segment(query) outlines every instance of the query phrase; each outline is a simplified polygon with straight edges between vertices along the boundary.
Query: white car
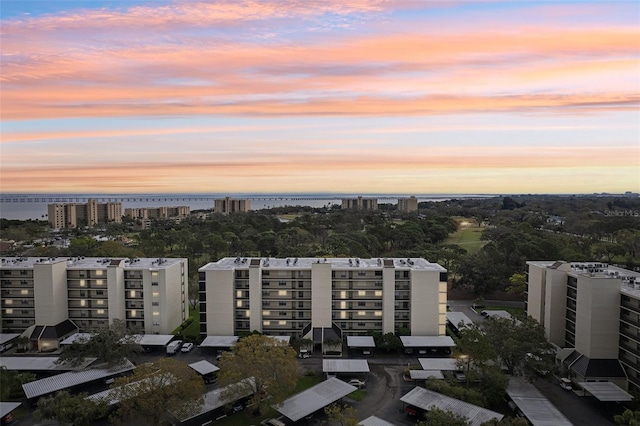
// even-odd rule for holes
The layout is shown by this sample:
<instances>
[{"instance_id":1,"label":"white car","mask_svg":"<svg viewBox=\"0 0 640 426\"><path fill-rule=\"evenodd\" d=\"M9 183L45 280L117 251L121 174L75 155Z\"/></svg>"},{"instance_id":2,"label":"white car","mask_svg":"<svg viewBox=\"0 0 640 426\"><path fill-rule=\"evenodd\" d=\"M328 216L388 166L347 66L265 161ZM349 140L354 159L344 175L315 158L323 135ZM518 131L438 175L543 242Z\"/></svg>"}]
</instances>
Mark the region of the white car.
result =
<instances>
[{"instance_id":1,"label":"white car","mask_svg":"<svg viewBox=\"0 0 640 426\"><path fill-rule=\"evenodd\" d=\"M358 388L362 388L365 387L365 382L358 379L352 379L347 383Z\"/></svg>"},{"instance_id":2,"label":"white car","mask_svg":"<svg viewBox=\"0 0 640 426\"><path fill-rule=\"evenodd\" d=\"M182 345L181 352L185 353L189 352L193 349L194 345L193 343L189 342Z\"/></svg>"}]
</instances>

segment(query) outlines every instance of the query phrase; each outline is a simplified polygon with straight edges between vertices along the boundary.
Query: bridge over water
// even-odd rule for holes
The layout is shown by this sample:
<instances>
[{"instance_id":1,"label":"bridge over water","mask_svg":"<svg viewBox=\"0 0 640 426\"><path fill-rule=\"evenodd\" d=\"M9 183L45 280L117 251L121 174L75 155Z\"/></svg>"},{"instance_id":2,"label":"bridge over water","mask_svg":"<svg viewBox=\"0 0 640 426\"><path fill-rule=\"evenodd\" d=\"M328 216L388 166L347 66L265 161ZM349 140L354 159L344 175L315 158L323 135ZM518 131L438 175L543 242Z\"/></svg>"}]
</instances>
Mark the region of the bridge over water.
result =
<instances>
[{"instance_id":1,"label":"bridge over water","mask_svg":"<svg viewBox=\"0 0 640 426\"><path fill-rule=\"evenodd\" d=\"M5 203L85 203L90 199L94 199L100 203L111 202L168 202L187 201L185 202L211 201L223 198L219 196L196 195L180 196L161 196L155 195L151 196L127 195L107 195L85 196L63 195L30 195L26 196L18 195L4 195L0 197L0 202ZM307 197L303 196L242 196L237 199L246 199L258 201L333 201L340 200L342 197L320 196ZM379 200L396 200L397 197L386 196L384 197L373 197ZM353 197L344 197L345 198L355 198Z\"/></svg>"}]
</instances>

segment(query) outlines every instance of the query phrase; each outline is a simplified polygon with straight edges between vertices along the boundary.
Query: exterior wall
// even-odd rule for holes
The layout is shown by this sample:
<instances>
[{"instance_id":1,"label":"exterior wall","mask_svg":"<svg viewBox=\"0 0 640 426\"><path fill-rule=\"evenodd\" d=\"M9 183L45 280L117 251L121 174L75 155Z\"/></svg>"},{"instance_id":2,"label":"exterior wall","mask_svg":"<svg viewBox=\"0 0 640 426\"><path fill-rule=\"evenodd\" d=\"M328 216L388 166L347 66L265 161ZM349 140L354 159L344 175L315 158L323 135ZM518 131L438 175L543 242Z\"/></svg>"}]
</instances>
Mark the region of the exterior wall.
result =
<instances>
[{"instance_id":1,"label":"exterior wall","mask_svg":"<svg viewBox=\"0 0 640 426\"><path fill-rule=\"evenodd\" d=\"M6 267L3 261L3 267L0 271L1 305L2 332L9 333L19 333L24 331L30 326L35 324L34 280L33 269L20 265L22 262L15 263L12 260Z\"/></svg>"},{"instance_id":2,"label":"exterior wall","mask_svg":"<svg viewBox=\"0 0 640 426\"><path fill-rule=\"evenodd\" d=\"M187 278L188 274L187 269L187 260L182 261L167 268L159 269L155 277L153 268L150 272L151 278L149 283L145 282L145 312L150 312L150 321L145 317L145 333L152 334L170 334L173 330L187 319L188 315L188 291ZM149 301L151 305L147 311L147 305ZM157 287L153 284L157 282ZM158 306L153 304L158 302Z\"/></svg>"},{"instance_id":3,"label":"exterior wall","mask_svg":"<svg viewBox=\"0 0 640 426\"><path fill-rule=\"evenodd\" d=\"M566 306L567 284L566 272L559 270L548 269L546 273L545 298L545 302L544 306L545 312L544 326L547 337L549 341L561 347L565 347L565 320Z\"/></svg>"},{"instance_id":4,"label":"exterior wall","mask_svg":"<svg viewBox=\"0 0 640 426\"><path fill-rule=\"evenodd\" d=\"M542 325L545 325L545 302L546 274L546 266L539 266L528 263L528 270L527 301L527 313Z\"/></svg>"},{"instance_id":5,"label":"exterior wall","mask_svg":"<svg viewBox=\"0 0 640 426\"><path fill-rule=\"evenodd\" d=\"M444 335L446 324L446 286L444 294L444 305L445 309L443 313L444 317L441 322L440 306L441 302L439 285L433 285L439 282L439 272L433 271L429 271L413 270L411 274L411 318L410 327L412 335L421 335L430 336Z\"/></svg>"},{"instance_id":6,"label":"exterior wall","mask_svg":"<svg viewBox=\"0 0 640 426\"><path fill-rule=\"evenodd\" d=\"M383 324L382 333L385 334L395 332L395 302L394 298L395 292L395 268L391 267L384 267L382 272L383 284Z\"/></svg>"},{"instance_id":7,"label":"exterior wall","mask_svg":"<svg viewBox=\"0 0 640 426\"><path fill-rule=\"evenodd\" d=\"M58 261L35 264L33 269L34 275L34 286L35 320L36 324L53 325L57 324L67 319L67 313L68 307L67 302L66 261Z\"/></svg>"},{"instance_id":8,"label":"exterior wall","mask_svg":"<svg viewBox=\"0 0 640 426\"><path fill-rule=\"evenodd\" d=\"M619 279L615 279L600 277L592 277L582 275L578 277L578 290L577 299L575 345L576 350L592 359L609 359L618 357L618 330L620 314L620 293L621 283Z\"/></svg>"},{"instance_id":9,"label":"exterior wall","mask_svg":"<svg viewBox=\"0 0 640 426\"><path fill-rule=\"evenodd\" d=\"M48 204L48 220L51 227L55 229L61 229L66 227L65 220L65 209L63 204Z\"/></svg>"},{"instance_id":10,"label":"exterior wall","mask_svg":"<svg viewBox=\"0 0 640 426\"><path fill-rule=\"evenodd\" d=\"M107 275L107 308L108 321L110 325L114 319L125 320L126 316L125 305L125 297L124 297L126 290L125 288L124 269L120 267L109 266L106 271Z\"/></svg>"},{"instance_id":11,"label":"exterior wall","mask_svg":"<svg viewBox=\"0 0 640 426\"><path fill-rule=\"evenodd\" d=\"M332 327L332 268L330 263L314 263L311 267L312 295L311 302L311 322L314 327Z\"/></svg>"},{"instance_id":12,"label":"exterior wall","mask_svg":"<svg viewBox=\"0 0 640 426\"><path fill-rule=\"evenodd\" d=\"M55 228L75 228L80 225L93 226L99 223L115 222L122 223L122 203L117 202L99 203L94 199L89 199L86 204L75 203L59 204L48 204L48 216L50 225Z\"/></svg>"},{"instance_id":13,"label":"exterior wall","mask_svg":"<svg viewBox=\"0 0 640 426\"><path fill-rule=\"evenodd\" d=\"M202 303L202 292L201 295L201 305L205 303L206 322L205 320L206 328L205 335L219 335L234 336L234 287L233 283L234 271L230 269L228 270L222 270L210 271L206 273L206 278L204 282L206 300ZM203 323L201 317L201 324ZM203 312L201 307L201 313Z\"/></svg>"},{"instance_id":14,"label":"exterior wall","mask_svg":"<svg viewBox=\"0 0 640 426\"><path fill-rule=\"evenodd\" d=\"M262 287L262 271L260 267L251 267L249 270L249 305L248 309L249 313L249 331L257 330L262 331L263 324L263 320L270 320L270 318L263 318ZM242 309L247 309L247 306L242 306Z\"/></svg>"},{"instance_id":15,"label":"exterior wall","mask_svg":"<svg viewBox=\"0 0 640 426\"><path fill-rule=\"evenodd\" d=\"M225 213L246 212L251 209L251 200L247 199L233 199L229 197L225 197L224 199L218 199L214 200L214 211L217 213Z\"/></svg>"},{"instance_id":16,"label":"exterior wall","mask_svg":"<svg viewBox=\"0 0 640 426\"><path fill-rule=\"evenodd\" d=\"M342 209L367 210L377 210L378 206L377 198L364 198L360 196L356 198L342 199L341 205Z\"/></svg>"}]
</instances>

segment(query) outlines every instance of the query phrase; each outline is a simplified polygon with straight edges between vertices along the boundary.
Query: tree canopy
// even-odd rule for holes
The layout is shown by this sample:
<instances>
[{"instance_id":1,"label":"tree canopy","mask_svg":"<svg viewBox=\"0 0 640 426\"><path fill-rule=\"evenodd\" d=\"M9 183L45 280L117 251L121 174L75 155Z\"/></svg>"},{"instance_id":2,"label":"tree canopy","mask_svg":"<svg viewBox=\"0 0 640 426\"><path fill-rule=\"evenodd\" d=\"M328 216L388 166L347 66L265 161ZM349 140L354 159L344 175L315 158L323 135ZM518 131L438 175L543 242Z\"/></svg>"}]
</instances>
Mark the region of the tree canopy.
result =
<instances>
[{"instance_id":1,"label":"tree canopy","mask_svg":"<svg viewBox=\"0 0 640 426\"><path fill-rule=\"evenodd\" d=\"M230 386L229 395L252 393L255 406L259 412L267 402L263 397L267 392L271 398L267 401L270 405L280 403L296 385L298 376L298 366L294 349L288 343L260 334L253 334L239 339L230 352L224 352L219 363L220 370L218 377L221 386ZM248 384L244 379L253 378L253 384ZM254 387L248 390L247 387Z\"/></svg>"},{"instance_id":2,"label":"tree canopy","mask_svg":"<svg viewBox=\"0 0 640 426\"><path fill-rule=\"evenodd\" d=\"M37 419L44 420L55 420L63 424L72 424L75 426L88 426L94 424L94 421L107 415L108 411L108 404L104 401L94 401L87 398L88 394L84 393L74 395L64 390L52 395L40 398L37 404L37 408L34 414Z\"/></svg>"},{"instance_id":3,"label":"tree canopy","mask_svg":"<svg viewBox=\"0 0 640 426\"><path fill-rule=\"evenodd\" d=\"M161 358L155 362L139 365L131 375L117 378L111 389L110 397L120 401L118 410L114 413L112 420L125 424L158 425L168 411L174 411L188 407L195 408L202 405L205 388L202 378L191 368L186 363L170 358Z\"/></svg>"}]
</instances>

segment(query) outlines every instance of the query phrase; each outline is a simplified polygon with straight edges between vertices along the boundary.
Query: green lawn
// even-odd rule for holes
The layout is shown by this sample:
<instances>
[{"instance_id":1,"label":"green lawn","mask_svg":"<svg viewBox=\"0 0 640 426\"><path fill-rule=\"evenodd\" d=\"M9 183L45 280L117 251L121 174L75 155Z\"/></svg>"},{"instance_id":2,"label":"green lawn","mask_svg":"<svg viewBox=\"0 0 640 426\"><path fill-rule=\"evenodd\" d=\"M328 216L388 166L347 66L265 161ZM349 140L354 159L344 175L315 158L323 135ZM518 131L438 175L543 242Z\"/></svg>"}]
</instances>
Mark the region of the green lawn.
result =
<instances>
[{"instance_id":1,"label":"green lawn","mask_svg":"<svg viewBox=\"0 0 640 426\"><path fill-rule=\"evenodd\" d=\"M485 228L483 227L460 227L456 232L452 234L446 239L445 244L453 244L457 245L471 253L477 252L479 250L487 243L480 240L482 232Z\"/></svg>"}]
</instances>

